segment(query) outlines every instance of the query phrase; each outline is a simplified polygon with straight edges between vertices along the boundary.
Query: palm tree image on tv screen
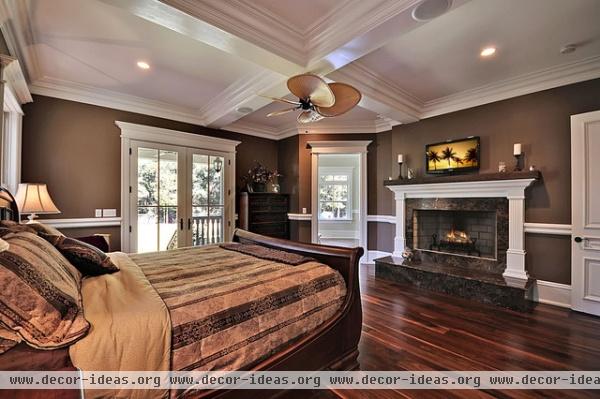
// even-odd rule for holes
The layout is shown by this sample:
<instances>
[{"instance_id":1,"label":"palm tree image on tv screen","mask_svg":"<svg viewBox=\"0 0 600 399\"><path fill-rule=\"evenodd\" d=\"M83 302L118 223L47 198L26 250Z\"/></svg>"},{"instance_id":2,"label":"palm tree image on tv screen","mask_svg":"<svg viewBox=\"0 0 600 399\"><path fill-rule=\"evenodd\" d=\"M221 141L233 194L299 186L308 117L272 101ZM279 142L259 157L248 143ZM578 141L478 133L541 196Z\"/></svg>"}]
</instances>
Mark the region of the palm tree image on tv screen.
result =
<instances>
[{"instance_id":1,"label":"palm tree image on tv screen","mask_svg":"<svg viewBox=\"0 0 600 399\"><path fill-rule=\"evenodd\" d=\"M479 169L479 137L471 137L466 139L432 144L426 146L426 165L427 173L436 173L440 174L444 173L461 172Z\"/></svg>"}]
</instances>

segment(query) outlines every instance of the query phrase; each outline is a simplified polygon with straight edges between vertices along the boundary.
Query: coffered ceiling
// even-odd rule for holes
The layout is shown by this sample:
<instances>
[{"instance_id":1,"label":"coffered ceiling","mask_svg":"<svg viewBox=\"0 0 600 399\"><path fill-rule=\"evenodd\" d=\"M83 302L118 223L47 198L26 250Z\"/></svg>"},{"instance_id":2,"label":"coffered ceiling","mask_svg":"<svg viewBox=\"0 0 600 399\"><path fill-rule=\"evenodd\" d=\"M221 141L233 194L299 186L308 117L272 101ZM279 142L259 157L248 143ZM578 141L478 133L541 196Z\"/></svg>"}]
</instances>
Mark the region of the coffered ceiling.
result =
<instances>
[{"instance_id":1,"label":"coffered ceiling","mask_svg":"<svg viewBox=\"0 0 600 399\"><path fill-rule=\"evenodd\" d=\"M419 22L411 16L421 0L54 0L0 0L1 29L11 52L24 65L31 92L277 139L304 132L375 132L389 130L391 126L600 76L600 1L591 0L425 0L450 3L448 11L434 19ZM267 119L265 114L287 107L259 95L287 96L286 79L304 71L318 73L330 80L348 82L364 93L360 106L343 116L301 126L295 124L295 113ZM478 53L488 45L498 49L492 57L482 58ZM574 43L576 51L561 55L560 48ZM148 70L137 67L140 60L149 64ZM239 112L240 108L251 108L250 114Z\"/></svg>"}]
</instances>

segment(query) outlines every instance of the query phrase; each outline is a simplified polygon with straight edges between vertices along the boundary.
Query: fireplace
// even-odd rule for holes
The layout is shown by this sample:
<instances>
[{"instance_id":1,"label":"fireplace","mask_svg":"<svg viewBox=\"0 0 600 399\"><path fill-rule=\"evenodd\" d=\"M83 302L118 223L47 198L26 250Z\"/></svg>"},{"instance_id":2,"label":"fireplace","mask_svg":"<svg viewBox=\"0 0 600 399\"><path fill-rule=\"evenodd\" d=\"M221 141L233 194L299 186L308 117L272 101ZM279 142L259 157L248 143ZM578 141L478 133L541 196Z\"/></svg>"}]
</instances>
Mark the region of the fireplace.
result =
<instances>
[{"instance_id":1,"label":"fireplace","mask_svg":"<svg viewBox=\"0 0 600 399\"><path fill-rule=\"evenodd\" d=\"M445 210L441 209L431 210L418 209L413 212L413 233L414 249L429 251L434 251L451 254L496 259L496 211L456 210Z\"/></svg>"},{"instance_id":2,"label":"fireplace","mask_svg":"<svg viewBox=\"0 0 600 399\"><path fill-rule=\"evenodd\" d=\"M530 309L533 292L533 282L525 271L524 229L525 189L541 177L540 172L506 172L506 173L424 177L383 182L395 194L396 224L393 255L375 260L375 276L400 283L412 284L418 287L468 298L517 310Z\"/></svg>"},{"instance_id":3,"label":"fireplace","mask_svg":"<svg viewBox=\"0 0 600 399\"><path fill-rule=\"evenodd\" d=\"M413 249L420 260L426 263L443 264L483 272L502 273L506 266L506 251L508 247L508 201L503 198L412 198L406 200L406 247Z\"/></svg>"}]
</instances>

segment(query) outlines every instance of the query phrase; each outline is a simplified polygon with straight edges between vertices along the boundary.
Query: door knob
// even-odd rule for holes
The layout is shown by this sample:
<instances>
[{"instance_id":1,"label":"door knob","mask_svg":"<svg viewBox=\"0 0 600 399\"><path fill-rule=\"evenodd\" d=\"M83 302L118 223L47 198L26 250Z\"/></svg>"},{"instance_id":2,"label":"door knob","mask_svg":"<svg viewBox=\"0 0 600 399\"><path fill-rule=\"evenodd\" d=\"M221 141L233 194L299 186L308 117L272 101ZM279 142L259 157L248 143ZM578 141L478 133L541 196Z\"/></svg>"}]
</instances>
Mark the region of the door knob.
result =
<instances>
[{"instance_id":1,"label":"door knob","mask_svg":"<svg viewBox=\"0 0 600 399\"><path fill-rule=\"evenodd\" d=\"M581 243L583 240L583 238L578 236L576 237L574 237L574 241L577 243Z\"/></svg>"}]
</instances>

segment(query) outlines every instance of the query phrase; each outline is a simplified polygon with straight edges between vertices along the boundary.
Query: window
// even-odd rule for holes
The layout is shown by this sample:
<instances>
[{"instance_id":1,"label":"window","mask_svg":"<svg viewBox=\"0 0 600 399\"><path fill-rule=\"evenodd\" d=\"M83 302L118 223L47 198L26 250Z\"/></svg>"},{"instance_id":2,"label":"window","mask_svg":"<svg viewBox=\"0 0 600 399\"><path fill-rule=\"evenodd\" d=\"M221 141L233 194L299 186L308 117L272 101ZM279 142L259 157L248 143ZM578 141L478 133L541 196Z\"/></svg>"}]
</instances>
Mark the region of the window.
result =
<instances>
[{"instance_id":1,"label":"window","mask_svg":"<svg viewBox=\"0 0 600 399\"><path fill-rule=\"evenodd\" d=\"M352 220L352 176L353 178L352 168L324 168L319 168L319 220Z\"/></svg>"}]
</instances>

